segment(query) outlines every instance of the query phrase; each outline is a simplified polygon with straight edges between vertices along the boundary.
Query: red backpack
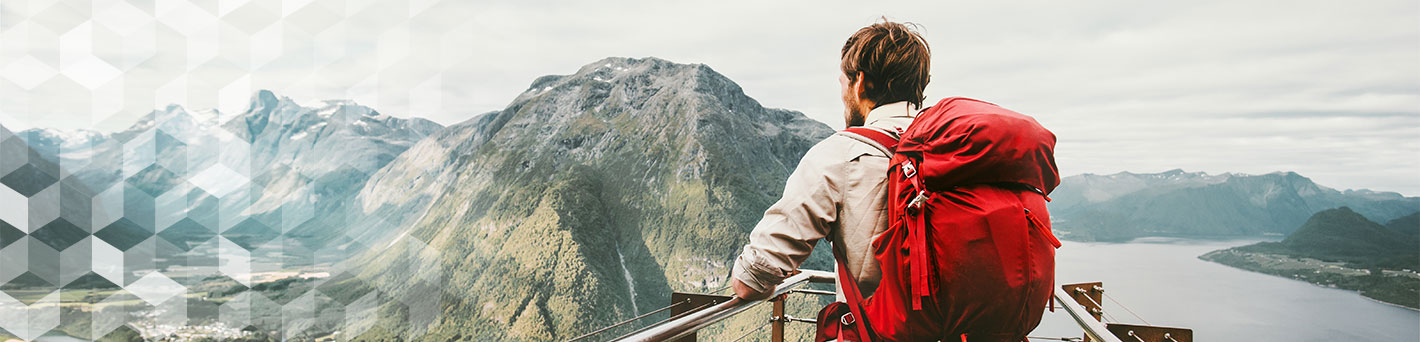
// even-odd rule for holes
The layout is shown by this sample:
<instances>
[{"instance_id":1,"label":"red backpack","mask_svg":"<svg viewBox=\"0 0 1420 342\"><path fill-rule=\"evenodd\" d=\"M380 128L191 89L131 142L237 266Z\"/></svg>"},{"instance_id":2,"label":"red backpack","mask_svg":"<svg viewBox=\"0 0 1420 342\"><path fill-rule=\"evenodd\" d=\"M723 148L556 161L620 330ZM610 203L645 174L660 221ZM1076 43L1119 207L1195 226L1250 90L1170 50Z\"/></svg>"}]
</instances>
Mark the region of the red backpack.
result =
<instances>
[{"instance_id":1,"label":"red backpack","mask_svg":"<svg viewBox=\"0 0 1420 342\"><path fill-rule=\"evenodd\" d=\"M971 341L1020 341L1038 325L1052 290L1054 273L1054 249L1061 245L1051 232L1046 196L1060 183L1053 155L1055 136L1030 117L981 101L963 98L947 98L921 112L898 140L886 133L868 128L851 128L846 131L871 139L893 151L888 177L889 228L873 243L875 256L882 269L881 283L870 299L864 301L838 254L839 275L848 303L833 303L820 312L818 341L833 339L859 341L881 340L904 341L964 340Z\"/></svg>"}]
</instances>

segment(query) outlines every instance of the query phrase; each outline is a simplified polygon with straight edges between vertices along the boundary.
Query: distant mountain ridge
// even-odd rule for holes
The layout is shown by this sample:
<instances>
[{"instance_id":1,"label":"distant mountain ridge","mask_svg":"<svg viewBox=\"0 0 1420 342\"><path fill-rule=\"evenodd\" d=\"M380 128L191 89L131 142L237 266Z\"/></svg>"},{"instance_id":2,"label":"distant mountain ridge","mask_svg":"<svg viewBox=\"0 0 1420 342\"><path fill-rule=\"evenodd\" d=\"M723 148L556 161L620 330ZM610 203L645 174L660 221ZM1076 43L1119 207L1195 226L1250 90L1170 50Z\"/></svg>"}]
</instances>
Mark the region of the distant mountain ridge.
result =
<instances>
[{"instance_id":1,"label":"distant mountain ridge","mask_svg":"<svg viewBox=\"0 0 1420 342\"><path fill-rule=\"evenodd\" d=\"M258 255L280 254L292 256L284 265L260 260L252 269L258 271L315 263L320 250L341 250L358 240L377 240L384 232L372 233L373 228L359 231L347 229L343 205L361 188L368 177L419 140L443 127L429 120L394 118L348 100L325 101L321 107L305 107L265 89L253 93L247 111L223 114L215 110L192 111L175 104L149 112L125 130L106 134L87 130L32 129L15 133L38 157L65 169L63 177L75 179L93 190L96 214L92 221L94 236L123 251L138 247L157 249L158 260L185 261L171 256L191 252L201 255L214 256L219 243L214 237L221 236Z\"/></svg>"},{"instance_id":2,"label":"distant mountain ridge","mask_svg":"<svg viewBox=\"0 0 1420 342\"><path fill-rule=\"evenodd\" d=\"M1280 172L1261 175L1192 173L1178 170L1152 174L1121 173L1110 175L1088 174L1066 177L1052 195L1051 209L1055 228L1067 239L1118 241L1145 236L1244 236L1291 233L1317 211L1346 206L1371 219L1382 222L1420 211L1420 198L1403 196L1397 193L1362 190L1339 191L1316 184L1309 179L1293 172Z\"/></svg>"},{"instance_id":3,"label":"distant mountain ridge","mask_svg":"<svg viewBox=\"0 0 1420 342\"><path fill-rule=\"evenodd\" d=\"M185 146L214 142L229 134L258 147L251 162L258 170L273 163L289 163L311 168L313 173L329 172L343 164L373 172L416 141L442 128L439 124L420 118L394 118L348 100L326 100L321 107L304 107L287 97L279 96L268 90L259 90L252 95L248 109L239 113L220 113L214 110L191 111L179 105L172 104L144 115L127 129L109 134L83 129L70 131L36 128L16 133L32 148L51 161L70 161L77 165L89 165L84 160L107 162L105 154L119 150L117 144L138 146L133 139L153 139L142 135L159 131ZM87 167L80 175L92 184L102 185L114 181L101 175L83 174L110 170ZM390 145L396 148L376 151L366 156L358 145L365 144Z\"/></svg>"}]
</instances>

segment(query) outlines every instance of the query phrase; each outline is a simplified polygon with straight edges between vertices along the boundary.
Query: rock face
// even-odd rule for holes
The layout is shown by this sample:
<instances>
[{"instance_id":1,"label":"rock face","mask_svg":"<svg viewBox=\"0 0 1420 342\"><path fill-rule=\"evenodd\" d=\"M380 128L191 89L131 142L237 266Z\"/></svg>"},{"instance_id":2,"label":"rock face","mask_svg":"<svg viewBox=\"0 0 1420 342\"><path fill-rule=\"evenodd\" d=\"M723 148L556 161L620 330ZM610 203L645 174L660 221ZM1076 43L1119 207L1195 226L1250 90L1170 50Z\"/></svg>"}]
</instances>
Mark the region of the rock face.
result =
<instances>
[{"instance_id":1,"label":"rock face","mask_svg":"<svg viewBox=\"0 0 1420 342\"><path fill-rule=\"evenodd\" d=\"M833 132L829 127L792 111L764 108L728 79L705 66L678 64L658 59L608 58L585 66L572 75L540 77L502 111L484 114L450 127L417 144L372 177L357 198L364 212L404 227L388 249L366 255L355 264L365 265L360 277L401 302L387 311L414 323L382 325L361 338L412 336L433 339L468 337L521 340L564 340L666 304L672 290L710 291L724 287L733 257L762 213L781 194L783 183L807 148ZM439 292L427 292L432 287L443 291L435 309L417 303Z\"/></svg>"},{"instance_id":2,"label":"rock face","mask_svg":"<svg viewBox=\"0 0 1420 342\"><path fill-rule=\"evenodd\" d=\"M1055 227L1066 239L1118 241L1145 236L1238 236L1291 233L1313 214L1322 210L1346 206L1375 221L1385 222L1420 210L1420 198L1402 196L1396 193L1355 190L1340 191L1318 185L1307 178L1292 172L1282 172L1260 175L1187 173L1179 169L1156 174L1121 173L1110 175L1082 175L1066 177L1052 196L1051 209Z\"/></svg>"}]
</instances>

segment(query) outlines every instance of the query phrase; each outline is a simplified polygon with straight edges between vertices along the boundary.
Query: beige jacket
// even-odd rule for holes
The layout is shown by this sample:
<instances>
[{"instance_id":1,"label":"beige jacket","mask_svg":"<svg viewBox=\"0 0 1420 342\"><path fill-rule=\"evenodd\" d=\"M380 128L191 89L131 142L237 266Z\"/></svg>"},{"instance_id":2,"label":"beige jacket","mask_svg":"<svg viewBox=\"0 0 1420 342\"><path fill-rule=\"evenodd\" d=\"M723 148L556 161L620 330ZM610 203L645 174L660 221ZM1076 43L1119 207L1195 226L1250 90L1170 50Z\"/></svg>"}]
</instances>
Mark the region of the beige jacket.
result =
<instances>
[{"instance_id":1,"label":"beige jacket","mask_svg":"<svg viewBox=\"0 0 1420 342\"><path fill-rule=\"evenodd\" d=\"M858 282L865 297L874 292L881 275L871 247L872 241L884 232L887 224L886 198L889 155L869 140L840 132L821 141L806 152L796 169L787 179L782 198L768 209L750 234L750 240L734 263L731 276L758 291L765 291L778 285L803 263L819 240L829 236L836 249L846 247L847 268ZM906 102L898 102L881 106L871 111L865 119L866 127L879 129L895 135L911 123L918 110Z\"/></svg>"}]
</instances>

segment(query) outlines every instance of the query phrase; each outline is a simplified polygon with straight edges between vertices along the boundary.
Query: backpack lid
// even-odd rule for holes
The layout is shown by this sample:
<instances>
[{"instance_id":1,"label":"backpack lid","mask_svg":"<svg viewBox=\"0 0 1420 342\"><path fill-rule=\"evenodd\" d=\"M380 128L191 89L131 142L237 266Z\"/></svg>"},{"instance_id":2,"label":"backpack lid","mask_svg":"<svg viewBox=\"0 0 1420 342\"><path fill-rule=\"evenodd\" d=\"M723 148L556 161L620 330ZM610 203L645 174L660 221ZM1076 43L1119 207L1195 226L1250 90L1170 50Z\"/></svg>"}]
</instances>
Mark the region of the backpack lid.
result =
<instances>
[{"instance_id":1,"label":"backpack lid","mask_svg":"<svg viewBox=\"0 0 1420 342\"><path fill-rule=\"evenodd\" d=\"M1059 184L1058 168L1052 154L1057 137L1031 117L1005 109L990 103L966 98L945 98L935 105L923 110L902 135L896 152L914 160L927 190L940 191L963 185L991 183L1018 183L1034 187L1048 194Z\"/></svg>"}]
</instances>

